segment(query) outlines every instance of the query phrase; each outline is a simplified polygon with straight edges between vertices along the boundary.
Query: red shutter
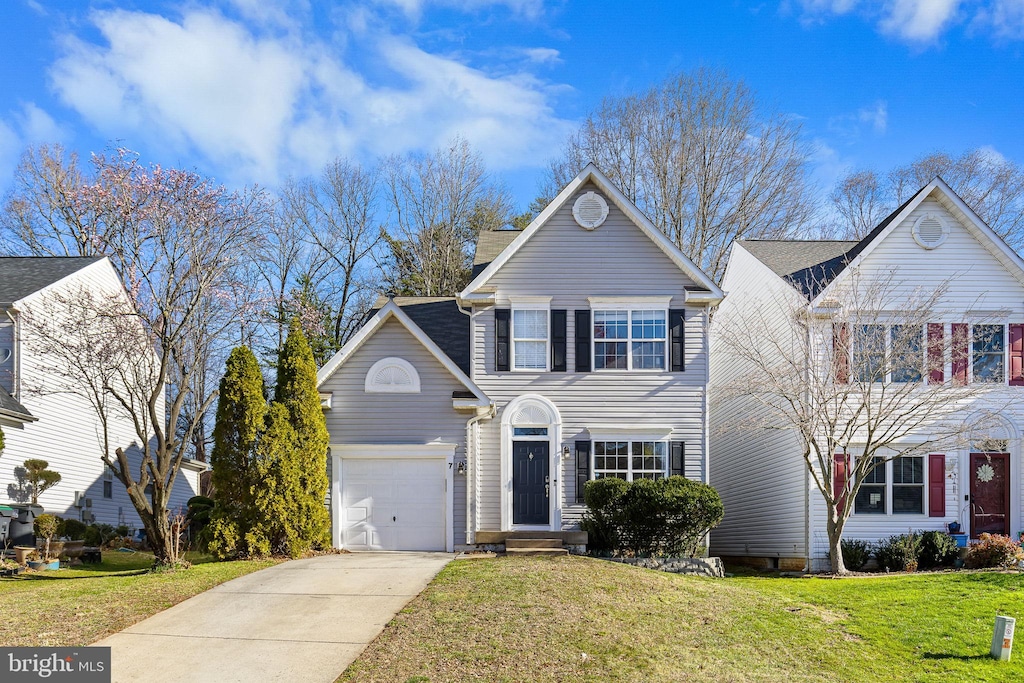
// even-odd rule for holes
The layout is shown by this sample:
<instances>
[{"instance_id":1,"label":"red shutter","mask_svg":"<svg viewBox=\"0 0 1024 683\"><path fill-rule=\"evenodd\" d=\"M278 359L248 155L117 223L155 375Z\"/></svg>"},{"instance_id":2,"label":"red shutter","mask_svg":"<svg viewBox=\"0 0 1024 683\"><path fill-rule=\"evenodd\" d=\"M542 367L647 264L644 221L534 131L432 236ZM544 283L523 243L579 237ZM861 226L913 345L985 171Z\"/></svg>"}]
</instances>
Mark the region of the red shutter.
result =
<instances>
[{"instance_id":1,"label":"red shutter","mask_svg":"<svg viewBox=\"0 0 1024 683\"><path fill-rule=\"evenodd\" d=\"M945 517L945 456L941 454L930 454L928 458L929 517Z\"/></svg>"},{"instance_id":2,"label":"red shutter","mask_svg":"<svg viewBox=\"0 0 1024 683\"><path fill-rule=\"evenodd\" d=\"M942 384L944 380L944 325L941 323L929 323L927 335L928 341L928 375L929 383L936 384Z\"/></svg>"},{"instance_id":3,"label":"red shutter","mask_svg":"<svg viewBox=\"0 0 1024 683\"><path fill-rule=\"evenodd\" d=\"M967 384L968 354L968 325L965 323L953 323L951 326L951 335L952 377L955 383L963 385Z\"/></svg>"},{"instance_id":4,"label":"red shutter","mask_svg":"<svg viewBox=\"0 0 1024 683\"><path fill-rule=\"evenodd\" d=\"M833 356L835 380L839 383L847 383L849 380L849 328L847 323L833 323Z\"/></svg>"},{"instance_id":5,"label":"red shutter","mask_svg":"<svg viewBox=\"0 0 1024 683\"><path fill-rule=\"evenodd\" d=\"M1011 324L1009 333L1010 349L1010 368L1011 372L1009 382L1010 386L1024 386L1024 324Z\"/></svg>"},{"instance_id":6,"label":"red shutter","mask_svg":"<svg viewBox=\"0 0 1024 683\"><path fill-rule=\"evenodd\" d=\"M844 512L846 502L848 489L847 482L849 459L849 455L840 453L834 455L833 474L833 492L837 502L837 508L840 515Z\"/></svg>"}]
</instances>

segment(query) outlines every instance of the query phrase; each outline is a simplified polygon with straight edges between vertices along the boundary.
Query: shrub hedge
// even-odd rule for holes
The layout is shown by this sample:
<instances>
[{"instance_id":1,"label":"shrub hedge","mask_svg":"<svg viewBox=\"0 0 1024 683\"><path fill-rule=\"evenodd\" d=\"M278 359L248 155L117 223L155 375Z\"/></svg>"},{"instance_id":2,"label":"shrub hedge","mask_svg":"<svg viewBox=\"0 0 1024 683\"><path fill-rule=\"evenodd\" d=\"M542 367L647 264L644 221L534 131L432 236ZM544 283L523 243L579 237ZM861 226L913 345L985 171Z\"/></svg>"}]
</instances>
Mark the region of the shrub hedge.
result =
<instances>
[{"instance_id":1,"label":"shrub hedge","mask_svg":"<svg viewBox=\"0 0 1024 683\"><path fill-rule=\"evenodd\" d=\"M717 491L709 485L677 476L658 480L640 479L630 482L615 478L605 478L587 482L583 495L589 510L581 526L589 535L588 544L593 551L611 551L622 555L641 556L694 556L708 531L720 523L725 510Z\"/></svg>"}]
</instances>

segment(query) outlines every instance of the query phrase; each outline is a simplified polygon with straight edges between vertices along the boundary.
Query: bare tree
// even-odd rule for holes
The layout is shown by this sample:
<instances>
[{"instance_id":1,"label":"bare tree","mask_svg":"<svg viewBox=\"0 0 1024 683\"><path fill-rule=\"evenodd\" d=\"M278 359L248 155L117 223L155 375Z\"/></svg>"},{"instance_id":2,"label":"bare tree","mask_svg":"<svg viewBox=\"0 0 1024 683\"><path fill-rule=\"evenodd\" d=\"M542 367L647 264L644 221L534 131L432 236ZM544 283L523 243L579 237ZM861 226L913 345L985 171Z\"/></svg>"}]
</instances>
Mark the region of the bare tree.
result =
<instances>
[{"instance_id":1,"label":"bare tree","mask_svg":"<svg viewBox=\"0 0 1024 683\"><path fill-rule=\"evenodd\" d=\"M341 347L358 327L366 310L374 282L371 275L372 256L381 239L380 196L382 182L380 170L376 167L367 168L345 159L338 159L325 167L318 178L290 182L283 191L283 221L298 228L303 240L308 244L307 259L300 275L309 293L328 308L328 336L334 350ZM286 297L281 300L281 314L301 313L301 286L292 290L292 311L285 311ZM287 328L287 316L280 319L281 328Z\"/></svg>"},{"instance_id":2,"label":"bare tree","mask_svg":"<svg viewBox=\"0 0 1024 683\"><path fill-rule=\"evenodd\" d=\"M840 179L829 197L841 220L831 233L839 238L861 239L888 213L908 199L939 175L1002 238L1014 249L1024 248L1024 168L988 150L973 149L956 156L940 151L931 153L881 175L872 170L855 171Z\"/></svg>"},{"instance_id":3,"label":"bare tree","mask_svg":"<svg viewBox=\"0 0 1024 683\"><path fill-rule=\"evenodd\" d=\"M448 147L425 156L393 157L386 162L387 187L393 211L393 221L390 229L383 236L389 251L382 265L385 282L392 292L409 295L440 296L453 295L468 283L475 238L481 230L499 229L513 218L511 202L506 191L491 181L480 157L465 140L456 137Z\"/></svg>"},{"instance_id":4,"label":"bare tree","mask_svg":"<svg viewBox=\"0 0 1024 683\"><path fill-rule=\"evenodd\" d=\"M965 335L934 333L934 321L943 319L943 302L948 286L909 290L893 276L863 276L853 270L825 305L814 309L794 290L719 312L715 321L714 342L723 358L729 358L731 378L716 389L720 399L749 416L745 423L727 425L736 430L784 430L792 435L797 446L793 453L777 453L777 457L801 458L825 505L831 569L836 574L846 573L840 540L862 485L870 473L890 461L958 447L967 436L960 417L968 406L977 407L992 385L961 382L955 368L967 363ZM946 360L952 358L954 372L946 372Z\"/></svg>"},{"instance_id":5,"label":"bare tree","mask_svg":"<svg viewBox=\"0 0 1024 683\"><path fill-rule=\"evenodd\" d=\"M552 164L546 195L565 185L587 162L594 162L680 249L718 281L723 273L727 251L734 238L782 238L804 229L816 210L807 175L808 150L797 121L766 109L742 81L731 81L724 72L702 69L675 75L641 94L605 99L567 142L561 158Z\"/></svg>"},{"instance_id":6,"label":"bare tree","mask_svg":"<svg viewBox=\"0 0 1024 683\"><path fill-rule=\"evenodd\" d=\"M133 422L140 450L139 467L132 467L126 449L105 450L103 458L124 485L146 531L158 563L176 562L168 505L178 471L215 396L206 377L211 358L236 323L246 288L237 286L246 244L259 230L266 206L262 192L253 189L233 193L192 172L141 165L134 153L117 149L111 155L93 155L93 174L76 189L76 204L69 208L39 204L38 214L48 216L71 211L62 229L60 219L42 223L57 233L56 241L85 232L98 253L108 255L126 287L131 311L111 300L83 298L97 310L93 321L113 326L107 331L121 345L96 358L90 381L81 367L71 364L66 372L82 376L82 391L98 410L112 398ZM35 254L46 241L27 227L25 235L14 234L21 249ZM139 349L155 349L151 368L138 360ZM61 198L66 194L33 187L34 196ZM65 336L55 329L51 346L61 344ZM99 391L106 397L101 401L90 396ZM133 350L130 362L122 354Z\"/></svg>"}]
</instances>

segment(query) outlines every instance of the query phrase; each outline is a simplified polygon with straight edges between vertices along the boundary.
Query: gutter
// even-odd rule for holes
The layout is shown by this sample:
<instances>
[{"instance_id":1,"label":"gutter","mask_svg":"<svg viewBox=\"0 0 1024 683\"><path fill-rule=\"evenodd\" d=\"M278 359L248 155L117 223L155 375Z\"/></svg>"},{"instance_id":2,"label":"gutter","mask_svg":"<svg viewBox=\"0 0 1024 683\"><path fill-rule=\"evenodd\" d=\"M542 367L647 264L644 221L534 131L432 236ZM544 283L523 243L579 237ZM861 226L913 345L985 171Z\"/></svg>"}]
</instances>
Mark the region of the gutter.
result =
<instances>
[{"instance_id":1,"label":"gutter","mask_svg":"<svg viewBox=\"0 0 1024 683\"><path fill-rule=\"evenodd\" d=\"M808 468L804 466L804 505L805 527L804 531L805 553L805 564L803 572L812 572L811 526L810 473ZM808 304L808 311L807 324L805 328L806 341L809 358L814 358L811 347L812 341L811 326L810 322L814 317L816 310L812 304ZM804 372L805 390L805 402L809 402L810 396L810 367L805 367Z\"/></svg>"}]
</instances>

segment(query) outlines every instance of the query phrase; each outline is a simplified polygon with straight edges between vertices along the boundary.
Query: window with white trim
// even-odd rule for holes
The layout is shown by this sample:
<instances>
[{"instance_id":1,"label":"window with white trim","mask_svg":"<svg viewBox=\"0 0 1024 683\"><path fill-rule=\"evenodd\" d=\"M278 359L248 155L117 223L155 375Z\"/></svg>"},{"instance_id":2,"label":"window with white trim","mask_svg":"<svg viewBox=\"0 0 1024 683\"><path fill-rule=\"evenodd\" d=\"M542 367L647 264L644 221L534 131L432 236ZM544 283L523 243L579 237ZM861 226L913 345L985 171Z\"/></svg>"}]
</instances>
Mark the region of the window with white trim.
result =
<instances>
[{"instance_id":1,"label":"window with white trim","mask_svg":"<svg viewBox=\"0 0 1024 683\"><path fill-rule=\"evenodd\" d=\"M511 336L512 342L513 370L546 370L548 366L548 344L549 338L548 327L549 311L545 309L513 309L512 313Z\"/></svg>"},{"instance_id":2,"label":"window with white trim","mask_svg":"<svg viewBox=\"0 0 1024 683\"><path fill-rule=\"evenodd\" d=\"M624 370L665 370L667 361L667 309L630 309L593 310L593 357L595 370L619 369Z\"/></svg>"},{"instance_id":3,"label":"window with white trim","mask_svg":"<svg viewBox=\"0 0 1024 683\"><path fill-rule=\"evenodd\" d=\"M626 441L594 441L593 445L595 478L615 477L629 481L642 478L651 479L661 479L667 476L669 450L667 441L644 441L628 440Z\"/></svg>"},{"instance_id":4,"label":"window with white trim","mask_svg":"<svg viewBox=\"0 0 1024 683\"><path fill-rule=\"evenodd\" d=\"M1004 383L1004 357L1005 343L1004 326L1000 324L973 325L972 343L973 351L973 381L981 383Z\"/></svg>"},{"instance_id":5,"label":"window with white trim","mask_svg":"<svg viewBox=\"0 0 1024 683\"><path fill-rule=\"evenodd\" d=\"M855 500L854 512L859 515L872 514L924 514L925 465L924 456L904 456L887 463L882 457L875 458L877 466L863 477L861 485Z\"/></svg>"}]
</instances>

